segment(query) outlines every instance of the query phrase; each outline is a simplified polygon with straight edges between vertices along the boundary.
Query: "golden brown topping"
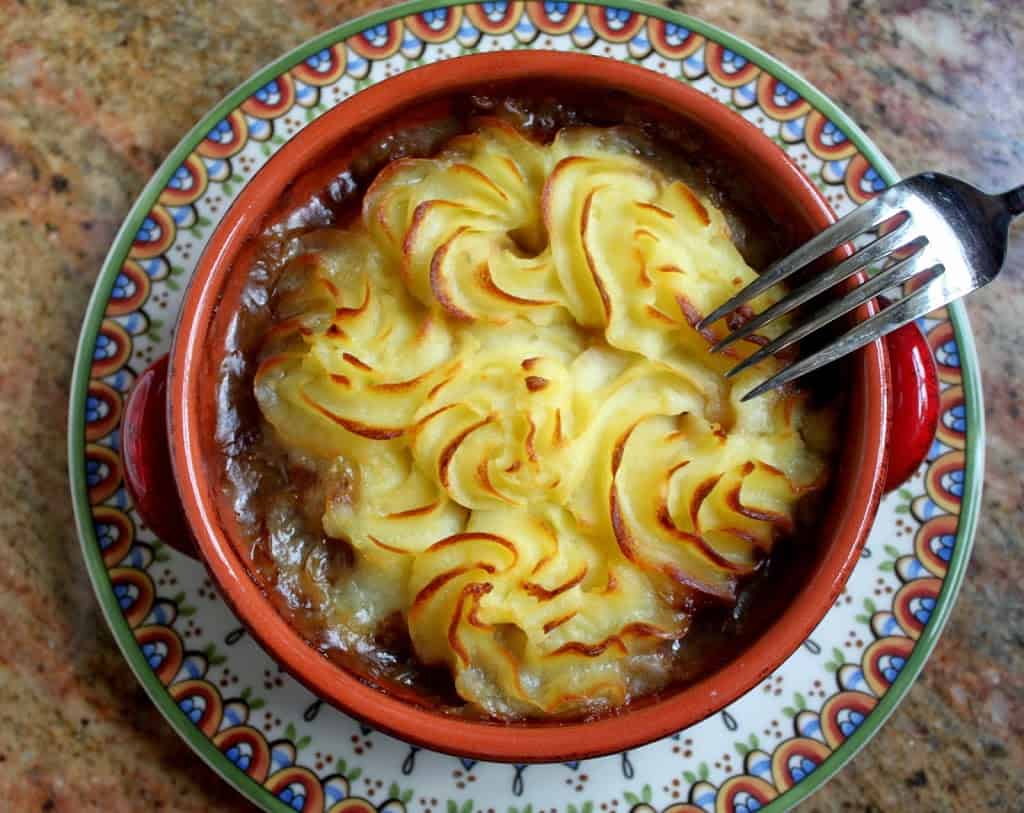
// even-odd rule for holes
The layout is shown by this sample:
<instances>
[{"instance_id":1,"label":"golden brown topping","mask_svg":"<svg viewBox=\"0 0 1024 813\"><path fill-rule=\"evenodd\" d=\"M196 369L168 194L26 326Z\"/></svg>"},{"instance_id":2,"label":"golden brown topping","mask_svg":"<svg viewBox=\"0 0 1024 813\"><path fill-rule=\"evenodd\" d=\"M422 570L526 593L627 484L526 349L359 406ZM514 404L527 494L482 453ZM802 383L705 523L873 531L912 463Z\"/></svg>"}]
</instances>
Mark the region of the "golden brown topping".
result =
<instances>
[{"instance_id":1,"label":"golden brown topping","mask_svg":"<svg viewBox=\"0 0 1024 813\"><path fill-rule=\"evenodd\" d=\"M732 380L723 375L736 358L779 334L769 330L731 348L732 360L706 352L719 334L696 325L754 275L728 237L724 216L711 202L642 160L625 131L584 128L561 132L550 145L534 143L503 122L453 140L435 158L397 160L383 170L365 194L361 221L347 230L317 234L319 249L298 255L282 320L268 332L254 386L263 413L289 448L318 459L345 488L342 498L322 497L324 532L350 544L353 560L336 590L346 623L367 628L403 617L417 658L450 669L465 700L506 715L543 715L621 701L632 693L639 663L665 642L683 637L703 596L728 603L781 535L792 531L798 499L826 482L825 458L803 441L810 408L790 391L742 404L738 396L781 365L769 358ZM732 328L775 300L767 295L727 319Z\"/></svg>"}]
</instances>

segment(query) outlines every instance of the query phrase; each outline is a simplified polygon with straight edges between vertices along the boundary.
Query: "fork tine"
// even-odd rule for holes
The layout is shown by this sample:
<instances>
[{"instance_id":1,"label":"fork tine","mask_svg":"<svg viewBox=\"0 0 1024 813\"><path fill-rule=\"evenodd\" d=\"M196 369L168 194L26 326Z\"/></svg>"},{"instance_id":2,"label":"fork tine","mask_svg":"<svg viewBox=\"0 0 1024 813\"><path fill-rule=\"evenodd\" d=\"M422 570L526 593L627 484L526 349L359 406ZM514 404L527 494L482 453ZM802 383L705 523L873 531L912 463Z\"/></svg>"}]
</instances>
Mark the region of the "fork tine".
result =
<instances>
[{"instance_id":1,"label":"fork tine","mask_svg":"<svg viewBox=\"0 0 1024 813\"><path fill-rule=\"evenodd\" d=\"M731 377L800 340L830 322L867 302L888 288L904 283L922 271L939 264L932 259L926 258L927 250L916 253L879 273L839 299L829 304L807 322L799 324L752 354L726 373L726 377Z\"/></svg>"},{"instance_id":2,"label":"fork tine","mask_svg":"<svg viewBox=\"0 0 1024 813\"><path fill-rule=\"evenodd\" d=\"M696 329L701 329L716 321L805 266L810 262L848 242L855 237L899 213L899 208L888 204L885 192L848 214L785 257L772 264L751 283L699 322Z\"/></svg>"},{"instance_id":3,"label":"fork tine","mask_svg":"<svg viewBox=\"0 0 1024 813\"><path fill-rule=\"evenodd\" d=\"M917 319L967 294L975 287L971 284L957 285L950 280L950 274L941 274L912 293L861 323L814 354L785 368L744 395L740 400L747 401L834 361L891 332L901 326Z\"/></svg>"},{"instance_id":4,"label":"fork tine","mask_svg":"<svg viewBox=\"0 0 1024 813\"><path fill-rule=\"evenodd\" d=\"M824 273L817 276L726 336L711 348L711 352L718 352L733 343L748 336L761 327L851 276L861 268L879 260L901 245L904 233L909 227L909 217L895 229L852 255Z\"/></svg>"}]
</instances>

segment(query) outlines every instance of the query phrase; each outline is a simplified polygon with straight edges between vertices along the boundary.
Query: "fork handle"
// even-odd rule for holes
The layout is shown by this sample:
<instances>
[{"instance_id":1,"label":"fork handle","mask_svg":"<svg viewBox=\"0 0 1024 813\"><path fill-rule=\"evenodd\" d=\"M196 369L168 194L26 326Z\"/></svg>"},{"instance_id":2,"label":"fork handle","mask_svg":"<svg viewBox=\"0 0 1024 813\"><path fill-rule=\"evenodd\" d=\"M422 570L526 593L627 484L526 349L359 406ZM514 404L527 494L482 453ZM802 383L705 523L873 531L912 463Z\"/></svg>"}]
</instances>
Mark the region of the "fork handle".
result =
<instances>
[{"instance_id":1,"label":"fork handle","mask_svg":"<svg viewBox=\"0 0 1024 813\"><path fill-rule=\"evenodd\" d=\"M1024 213L1024 186L1019 186L999 196L1013 217Z\"/></svg>"}]
</instances>

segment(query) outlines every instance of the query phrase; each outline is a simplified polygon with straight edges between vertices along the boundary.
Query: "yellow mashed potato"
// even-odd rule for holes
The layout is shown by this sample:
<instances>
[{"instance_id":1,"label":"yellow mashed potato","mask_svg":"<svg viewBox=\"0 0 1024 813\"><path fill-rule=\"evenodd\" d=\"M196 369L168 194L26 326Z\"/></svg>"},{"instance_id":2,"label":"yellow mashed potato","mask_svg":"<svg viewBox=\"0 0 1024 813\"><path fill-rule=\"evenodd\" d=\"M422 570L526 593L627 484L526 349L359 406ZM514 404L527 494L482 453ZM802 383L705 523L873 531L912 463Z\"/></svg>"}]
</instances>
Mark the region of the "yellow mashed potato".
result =
<instances>
[{"instance_id":1,"label":"yellow mashed potato","mask_svg":"<svg viewBox=\"0 0 1024 813\"><path fill-rule=\"evenodd\" d=\"M825 483L828 423L792 390L741 403L739 397L782 365L771 358L731 380L723 373L766 338L755 336L730 352L712 356L706 349L719 333L694 329L700 318L756 277L733 244L724 216L710 201L642 159L626 131L578 127L562 131L549 145L535 142L495 120L453 140L435 158L397 160L382 171L365 195L361 218L345 229L324 230L304 240L312 249L292 260L254 387L258 404L286 449L317 459L331 482L321 516L324 533L351 545L356 561L345 579L317 590L327 620L352 636L371 636L383 619L401 614L420 662L448 667L461 698L495 716L542 716L613 707L666 681L670 670L655 668L670 643L683 639L702 599L728 603L781 537L792 532L798 500Z\"/></svg>"}]
</instances>

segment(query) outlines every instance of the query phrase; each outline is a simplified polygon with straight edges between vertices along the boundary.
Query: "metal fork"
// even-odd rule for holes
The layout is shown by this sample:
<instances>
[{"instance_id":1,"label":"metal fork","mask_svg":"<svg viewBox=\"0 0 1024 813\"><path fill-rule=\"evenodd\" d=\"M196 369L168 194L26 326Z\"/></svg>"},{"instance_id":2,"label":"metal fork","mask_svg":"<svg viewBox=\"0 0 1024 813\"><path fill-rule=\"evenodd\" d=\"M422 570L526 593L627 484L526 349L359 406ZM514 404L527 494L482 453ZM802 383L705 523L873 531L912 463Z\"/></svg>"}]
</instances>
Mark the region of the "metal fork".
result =
<instances>
[{"instance_id":1,"label":"metal fork","mask_svg":"<svg viewBox=\"0 0 1024 813\"><path fill-rule=\"evenodd\" d=\"M757 279L702 320L696 328L703 329L806 266L843 245L877 231L876 238L833 267L816 276L712 346L711 352L718 352L867 267L882 265L881 271L762 347L727 373L730 377L791 345L886 291L916 278L924 284L906 294L811 355L794 362L743 396L745 402L848 354L906 324L989 283L999 274L1005 258L1010 220L1024 211L1024 186L991 196L960 180L937 173L922 173L898 183L847 215L784 258L770 265Z\"/></svg>"}]
</instances>

